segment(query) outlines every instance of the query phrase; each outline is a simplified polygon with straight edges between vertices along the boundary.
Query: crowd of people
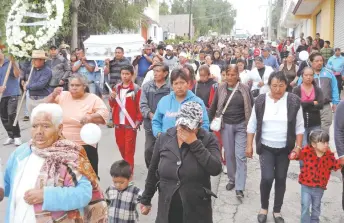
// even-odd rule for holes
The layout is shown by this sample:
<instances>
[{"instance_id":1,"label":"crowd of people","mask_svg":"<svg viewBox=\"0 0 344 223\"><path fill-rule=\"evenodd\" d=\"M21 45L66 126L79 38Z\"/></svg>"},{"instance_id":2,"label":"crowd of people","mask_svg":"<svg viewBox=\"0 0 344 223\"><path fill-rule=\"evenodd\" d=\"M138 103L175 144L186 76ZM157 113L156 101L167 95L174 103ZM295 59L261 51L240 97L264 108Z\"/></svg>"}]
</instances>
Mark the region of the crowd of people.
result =
<instances>
[{"instance_id":1,"label":"crowd of people","mask_svg":"<svg viewBox=\"0 0 344 223\"><path fill-rule=\"evenodd\" d=\"M247 174L247 158L252 158L255 140L255 150L259 157L261 170L260 196L262 205L257 217L258 222L263 223L267 221L271 188L275 181L274 205L272 213L276 223L283 223L282 209L290 160L300 160L301 209L301 223L319 222L321 199L325 190L332 170L341 169L344 164L344 120L338 117L344 112L344 104L339 102L344 74L344 59L339 48L332 50L329 42L321 39L319 33L314 40L301 34L299 38L273 43L262 40L245 40L237 41L219 40L171 45L159 44L145 44L141 55L134 58L125 58L125 49L119 46L115 49L114 57L103 61L87 60L84 49L77 49L71 53L63 47L50 46L47 57L44 50L33 50L32 61L17 63L13 57L7 58L0 50L0 117L9 138L2 144L18 146L7 162L0 198L9 197L6 219L6 223L19 222L78 222L81 218L86 222L136 222L140 216L136 207L139 202L141 214L146 215L151 211L151 201L156 191L159 191L157 222L162 223L212 222L211 200L216 197L211 188L210 177L224 172L228 176L227 191L234 190L238 199L244 199ZM97 145L87 145L80 136L81 128L89 122L114 128L114 137L122 158L111 166L110 173L114 183L103 192L99 186ZM145 133L144 156L148 173L145 186L142 190L133 184L135 161L136 137L142 124ZM31 121L31 141L22 144L19 125L15 121L19 112L18 105L19 97L25 97L23 121ZM338 114L335 118L335 138L339 160L329 148L329 132L336 109ZM302 61L299 56L302 51L309 52L309 59ZM9 79L3 84L8 69Z\"/></svg>"}]
</instances>

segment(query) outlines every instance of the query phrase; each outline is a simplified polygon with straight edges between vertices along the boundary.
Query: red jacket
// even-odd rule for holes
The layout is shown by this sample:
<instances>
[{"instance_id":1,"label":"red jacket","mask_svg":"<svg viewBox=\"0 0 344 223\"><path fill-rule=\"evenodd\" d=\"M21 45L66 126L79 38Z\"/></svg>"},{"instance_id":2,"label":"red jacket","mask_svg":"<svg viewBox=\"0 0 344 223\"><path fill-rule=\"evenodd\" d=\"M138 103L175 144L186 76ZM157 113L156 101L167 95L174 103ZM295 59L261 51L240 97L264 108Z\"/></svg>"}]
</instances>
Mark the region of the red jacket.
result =
<instances>
[{"instance_id":1,"label":"red jacket","mask_svg":"<svg viewBox=\"0 0 344 223\"><path fill-rule=\"evenodd\" d=\"M325 189L328 183L332 169L334 171L341 169L342 167L338 160L336 160L335 156L330 150L325 153L322 157L317 157L315 150L311 147L307 145L300 153L299 160L302 160L304 162L304 166L302 167L301 172L299 176L299 183L311 187L319 187Z\"/></svg>"},{"instance_id":2,"label":"red jacket","mask_svg":"<svg viewBox=\"0 0 344 223\"><path fill-rule=\"evenodd\" d=\"M142 122L143 118L141 113L139 104L140 100L141 93L141 89L139 89L135 94L135 89L134 85L135 85L132 81L131 83L128 88L129 88L126 99L125 107L129 115L132 119L134 123L137 121ZM115 99L109 99L109 103L112 109L112 111L113 123L116 125L120 125L120 113L121 109ZM121 97L120 92L123 87L122 84L117 84L119 85L116 85L114 90L115 90L119 98ZM125 125L131 126L127 118L125 118ZM136 88L138 88L137 85Z\"/></svg>"}]
</instances>

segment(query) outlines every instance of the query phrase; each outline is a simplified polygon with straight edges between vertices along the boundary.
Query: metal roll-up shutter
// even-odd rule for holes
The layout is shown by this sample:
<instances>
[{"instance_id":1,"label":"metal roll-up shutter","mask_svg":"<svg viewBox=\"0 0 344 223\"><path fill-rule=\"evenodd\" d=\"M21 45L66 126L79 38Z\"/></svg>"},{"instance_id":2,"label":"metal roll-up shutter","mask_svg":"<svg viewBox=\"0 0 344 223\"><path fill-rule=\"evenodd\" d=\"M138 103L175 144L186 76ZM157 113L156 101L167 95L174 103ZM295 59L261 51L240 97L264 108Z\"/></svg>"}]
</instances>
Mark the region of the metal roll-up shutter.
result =
<instances>
[{"instance_id":1,"label":"metal roll-up shutter","mask_svg":"<svg viewBox=\"0 0 344 223\"><path fill-rule=\"evenodd\" d=\"M338 47L342 49L342 52L344 49L344 15L343 11L344 7L344 0L335 0L335 7L334 26L334 47Z\"/></svg>"}]
</instances>

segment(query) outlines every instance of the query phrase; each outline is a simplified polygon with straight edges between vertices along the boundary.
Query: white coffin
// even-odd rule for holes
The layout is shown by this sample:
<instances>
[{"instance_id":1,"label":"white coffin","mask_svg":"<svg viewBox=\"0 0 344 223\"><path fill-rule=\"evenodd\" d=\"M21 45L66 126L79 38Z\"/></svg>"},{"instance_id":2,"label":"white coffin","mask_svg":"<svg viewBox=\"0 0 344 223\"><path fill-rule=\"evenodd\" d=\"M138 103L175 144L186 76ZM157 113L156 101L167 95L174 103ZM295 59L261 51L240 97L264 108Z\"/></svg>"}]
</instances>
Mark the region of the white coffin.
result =
<instances>
[{"instance_id":1,"label":"white coffin","mask_svg":"<svg viewBox=\"0 0 344 223\"><path fill-rule=\"evenodd\" d=\"M142 53L143 46L145 42L144 38L138 34L112 34L110 35L91 35L88 39L84 41L84 45L86 53L86 58L89 60L100 60L111 59L113 58L116 47L122 47L125 53L124 56L132 58L136 56L141 55Z\"/></svg>"}]
</instances>

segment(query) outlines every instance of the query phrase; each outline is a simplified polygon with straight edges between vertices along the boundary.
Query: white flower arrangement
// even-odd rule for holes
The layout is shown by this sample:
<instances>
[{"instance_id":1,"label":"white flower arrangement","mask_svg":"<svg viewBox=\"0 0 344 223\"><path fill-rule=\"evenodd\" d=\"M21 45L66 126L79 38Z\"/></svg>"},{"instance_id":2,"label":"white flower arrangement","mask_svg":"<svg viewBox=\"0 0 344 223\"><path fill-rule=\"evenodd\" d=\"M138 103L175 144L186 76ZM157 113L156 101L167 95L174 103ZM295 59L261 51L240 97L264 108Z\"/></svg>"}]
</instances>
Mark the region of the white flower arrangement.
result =
<instances>
[{"instance_id":1,"label":"white flower arrangement","mask_svg":"<svg viewBox=\"0 0 344 223\"><path fill-rule=\"evenodd\" d=\"M12 6L8 15L6 26L6 34L8 47L10 52L14 57L21 58L30 57L33 49L41 49L55 35L62 23L64 8L64 0L16 0ZM22 20L25 18L35 18L28 20ZM28 27L26 31L21 28Z\"/></svg>"}]
</instances>

